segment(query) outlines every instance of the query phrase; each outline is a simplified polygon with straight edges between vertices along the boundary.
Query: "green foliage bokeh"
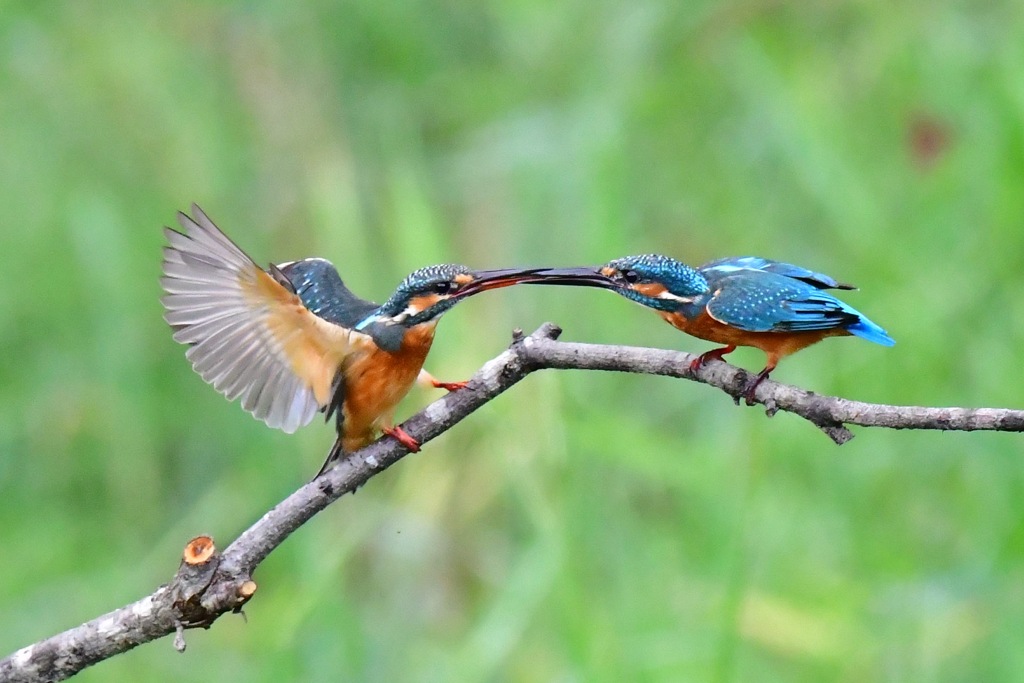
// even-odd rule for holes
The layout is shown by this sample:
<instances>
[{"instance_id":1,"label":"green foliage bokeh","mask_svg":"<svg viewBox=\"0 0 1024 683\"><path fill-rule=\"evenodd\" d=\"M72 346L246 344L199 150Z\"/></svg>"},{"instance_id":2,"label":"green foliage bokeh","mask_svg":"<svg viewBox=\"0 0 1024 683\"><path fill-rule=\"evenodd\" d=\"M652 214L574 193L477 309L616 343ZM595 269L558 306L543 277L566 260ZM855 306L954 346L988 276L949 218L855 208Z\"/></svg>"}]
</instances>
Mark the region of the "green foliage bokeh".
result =
<instances>
[{"instance_id":1,"label":"green foliage bokeh","mask_svg":"<svg viewBox=\"0 0 1024 683\"><path fill-rule=\"evenodd\" d=\"M188 2L4 3L0 21L0 418L0 655L143 596L171 575L186 539L207 531L223 545L316 470L332 436L321 424L287 437L250 418L194 376L160 316L161 227L195 200L260 263L320 255L332 259L355 292L380 301L414 267L450 260L482 267L585 264L655 250L695 263L725 255L758 254L800 263L862 286L844 297L890 331L899 343L891 350L852 339L830 340L784 362L774 377L824 393L886 403L1019 406L1024 316L1024 17L1014 2L804 3L631 0ZM160 640L87 670L81 681L1004 681L1024 677L1024 456L1019 435L866 431L840 449L799 419L739 408L707 386L652 377L540 372L301 529L260 568L247 621L225 617L208 632L188 632L186 655ZM522 287L468 300L443 320L428 368L443 379L462 379L506 346L511 329L557 321L568 339L707 350L634 305L603 292ZM764 357L740 350L734 362L757 370ZM406 415L432 396L418 389L402 408Z\"/></svg>"}]
</instances>

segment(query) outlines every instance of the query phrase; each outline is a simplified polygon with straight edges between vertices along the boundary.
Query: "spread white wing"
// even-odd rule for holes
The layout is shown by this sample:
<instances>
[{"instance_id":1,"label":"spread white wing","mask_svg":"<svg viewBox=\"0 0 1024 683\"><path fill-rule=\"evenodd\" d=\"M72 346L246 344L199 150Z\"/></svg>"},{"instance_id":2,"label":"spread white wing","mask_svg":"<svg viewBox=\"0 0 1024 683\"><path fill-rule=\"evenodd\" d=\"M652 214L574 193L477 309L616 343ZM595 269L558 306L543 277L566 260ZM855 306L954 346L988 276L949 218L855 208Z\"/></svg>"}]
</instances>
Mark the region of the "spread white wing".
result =
<instances>
[{"instance_id":1,"label":"spread white wing","mask_svg":"<svg viewBox=\"0 0 1024 683\"><path fill-rule=\"evenodd\" d=\"M290 433L310 422L317 412L329 404L336 375L352 354L370 351L373 341L366 335L329 322L311 313L294 293L253 262L239 247L220 231L198 206L192 205L193 218L179 212L178 219L184 232L164 229L170 244L164 250L162 286L166 293L162 300L166 310L165 319L175 329L174 340L192 345L185 354L199 375L230 400L241 397L241 406L268 425Z\"/></svg>"}]
</instances>

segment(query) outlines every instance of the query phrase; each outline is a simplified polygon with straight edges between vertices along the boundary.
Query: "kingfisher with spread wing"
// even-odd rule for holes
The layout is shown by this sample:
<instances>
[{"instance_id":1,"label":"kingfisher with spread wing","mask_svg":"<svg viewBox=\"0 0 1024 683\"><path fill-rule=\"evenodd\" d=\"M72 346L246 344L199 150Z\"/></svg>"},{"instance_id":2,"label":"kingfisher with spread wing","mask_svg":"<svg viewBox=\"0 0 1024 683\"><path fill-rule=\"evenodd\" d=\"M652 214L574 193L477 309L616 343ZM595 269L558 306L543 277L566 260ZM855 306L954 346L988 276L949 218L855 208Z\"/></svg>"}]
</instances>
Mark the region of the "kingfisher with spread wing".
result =
<instances>
[{"instance_id":1,"label":"kingfisher with spread wing","mask_svg":"<svg viewBox=\"0 0 1024 683\"><path fill-rule=\"evenodd\" d=\"M781 359L828 337L854 335L884 346L892 346L895 342L881 327L825 290L855 288L823 274L790 264L752 256L720 259L695 268L663 255L647 254L616 259L596 268L585 267L549 271L562 276L538 280L542 284L569 284L604 287L652 309L677 329L699 338L726 345L700 355L690 366L693 371L712 359L721 360L739 345L760 348L767 356L766 366L748 382L742 393L748 405L752 405L756 388L775 368ZM594 279L595 273L606 278L603 282Z\"/></svg>"},{"instance_id":2,"label":"kingfisher with spread wing","mask_svg":"<svg viewBox=\"0 0 1024 683\"><path fill-rule=\"evenodd\" d=\"M539 276L540 269L472 270L462 265L444 264L419 269L407 276L383 305L363 300L347 289L334 266L324 259L312 258L260 268L194 204L191 215L177 214L182 232L167 228L161 282L167 322L174 328L174 340L191 346L185 354L198 374L231 401L240 398L242 407L270 426L290 433L312 421L318 411L336 419L338 437L320 473L344 452L351 452L370 443L381 430L415 452L420 444L392 421L394 410L419 377L436 387L454 390L464 387L465 382L445 383L436 381L422 370L440 316L462 299L482 291L511 285Z\"/></svg>"}]
</instances>

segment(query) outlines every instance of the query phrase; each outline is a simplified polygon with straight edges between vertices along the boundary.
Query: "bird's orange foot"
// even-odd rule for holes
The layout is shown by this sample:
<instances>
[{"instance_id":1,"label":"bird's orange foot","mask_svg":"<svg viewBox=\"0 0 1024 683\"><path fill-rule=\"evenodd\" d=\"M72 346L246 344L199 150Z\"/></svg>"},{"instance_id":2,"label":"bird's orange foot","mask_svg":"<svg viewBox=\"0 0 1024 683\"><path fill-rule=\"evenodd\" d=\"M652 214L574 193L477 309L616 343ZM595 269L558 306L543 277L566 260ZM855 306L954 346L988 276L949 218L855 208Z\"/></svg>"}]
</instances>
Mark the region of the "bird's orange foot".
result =
<instances>
[{"instance_id":1,"label":"bird's orange foot","mask_svg":"<svg viewBox=\"0 0 1024 683\"><path fill-rule=\"evenodd\" d=\"M767 368L748 380L741 394L741 395L745 400L747 406L751 406L755 405L755 393L757 388L762 381L768 377L771 370Z\"/></svg>"},{"instance_id":2,"label":"bird's orange foot","mask_svg":"<svg viewBox=\"0 0 1024 683\"><path fill-rule=\"evenodd\" d=\"M431 380L432 387L443 389L450 392L457 391L466 388L469 382L468 381L448 382L444 382L436 380Z\"/></svg>"},{"instance_id":3,"label":"bird's orange foot","mask_svg":"<svg viewBox=\"0 0 1024 683\"><path fill-rule=\"evenodd\" d=\"M699 356L691 362L689 368L691 373L697 372L701 368L710 360L716 360L725 362L723 357L736 349L736 345L729 345L719 349L710 350L704 353Z\"/></svg>"},{"instance_id":4,"label":"bird's orange foot","mask_svg":"<svg viewBox=\"0 0 1024 683\"><path fill-rule=\"evenodd\" d=\"M420 443L400 427L396 426L381 429L384 433L396 439L411 452L415 453L421 451Z\"/></svg>"}]
</instances>

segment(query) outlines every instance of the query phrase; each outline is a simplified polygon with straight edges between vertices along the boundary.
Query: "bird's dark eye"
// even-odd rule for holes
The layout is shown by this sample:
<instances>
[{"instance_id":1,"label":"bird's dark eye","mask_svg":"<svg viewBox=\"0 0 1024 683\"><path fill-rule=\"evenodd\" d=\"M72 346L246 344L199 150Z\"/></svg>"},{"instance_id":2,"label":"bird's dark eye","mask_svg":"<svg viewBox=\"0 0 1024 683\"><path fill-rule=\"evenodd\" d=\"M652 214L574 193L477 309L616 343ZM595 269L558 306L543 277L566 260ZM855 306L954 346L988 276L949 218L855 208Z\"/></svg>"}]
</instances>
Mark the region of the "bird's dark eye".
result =
<instances>
[{"instance_id":1,"label":"bird's dark eye","mask_svg":"<svg viewBox=\"0 0 1024 683\"><path fill-rule=\"evenodd\" d=\"M435 283L432 288L434 293L441 295L447 294L451 292L453 288L453 283L448 281Z\"/></svg>"},{"instance_id":2,"label":"bird's dark eye","mask_svg":"<svg viewBox=\"0 0 1024 683\"><path fill-rule=\"evenodd\" d=\"M631 284L636 283L640 280L640 275L634 270L627 270L623 271L622 275L626 282Z\"/></svg>"}]
</instances>

